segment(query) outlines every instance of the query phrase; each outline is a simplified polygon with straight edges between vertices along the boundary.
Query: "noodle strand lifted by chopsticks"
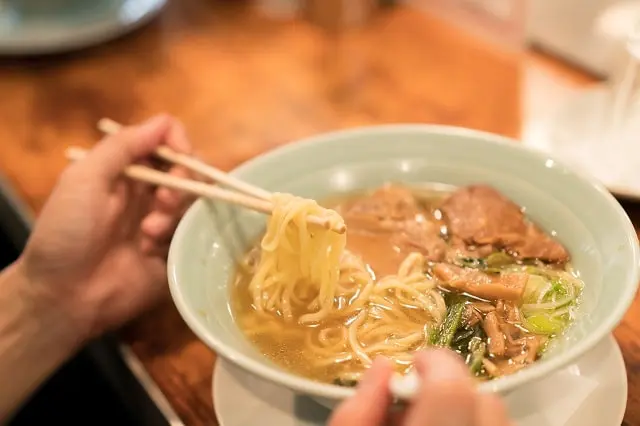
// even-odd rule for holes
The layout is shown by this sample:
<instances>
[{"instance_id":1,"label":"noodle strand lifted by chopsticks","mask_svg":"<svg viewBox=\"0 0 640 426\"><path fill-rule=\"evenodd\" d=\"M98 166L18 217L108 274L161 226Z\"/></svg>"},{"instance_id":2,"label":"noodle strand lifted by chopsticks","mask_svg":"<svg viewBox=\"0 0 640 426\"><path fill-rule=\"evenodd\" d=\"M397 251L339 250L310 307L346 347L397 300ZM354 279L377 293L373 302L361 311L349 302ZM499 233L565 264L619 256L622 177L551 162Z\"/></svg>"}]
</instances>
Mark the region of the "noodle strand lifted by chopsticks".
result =
<instances>
[{"instance_id":1,"label":"noodle strand lifted by chopsticks","mask_svg":"<svg viewBox=\"0 0 640 426\"><path fill-rule=\"evenodd\" d=\"M249 287L255 308L259 311L276 309L287 321L293 320L293 305L297 302L305 302L317 310L301 316L299 320L303 323L320 321L333 310L340 270L340 259L346 246L346 236L307 222L306 218L311 215L329 219L332 225L344 223L338 212L320 207L316 201L281 193L274 193L272 199L274 207L265 235L261 243L261 256L255 273ZM310 294L314 296L312 300L303 300Z\"/></svg>"},{"instance_id":2,"label":"noodle strand lifted by chopsticks","mask_svg":"<svg viewBox=\"0 0 640 426\"><path fill-rule=\"evenodd\" d=\"M249 291L255 312L271 316L265 323L284 320L283 324L297 321L300 326L311 326L305 338L307 362L318 367L333 364L350 363L357 371L368 367L376 355L383 355L394 361L401 368L407 367L411 359L410 352L427 345L429 330L441 323L446 313L445 301L435 285L423 272L424 256L414 252L403 261L396 275L385 276L377 280L362 259L346 250L346 236L316 225L309 224L305 217L312 215L328 219L333 224L344 224L341 216L333 210L323 208L314 201L276 192L272 200L274 208L262 241L259 261L251 267L252 278L249 284Z\"/></svg>"}]
</instances>

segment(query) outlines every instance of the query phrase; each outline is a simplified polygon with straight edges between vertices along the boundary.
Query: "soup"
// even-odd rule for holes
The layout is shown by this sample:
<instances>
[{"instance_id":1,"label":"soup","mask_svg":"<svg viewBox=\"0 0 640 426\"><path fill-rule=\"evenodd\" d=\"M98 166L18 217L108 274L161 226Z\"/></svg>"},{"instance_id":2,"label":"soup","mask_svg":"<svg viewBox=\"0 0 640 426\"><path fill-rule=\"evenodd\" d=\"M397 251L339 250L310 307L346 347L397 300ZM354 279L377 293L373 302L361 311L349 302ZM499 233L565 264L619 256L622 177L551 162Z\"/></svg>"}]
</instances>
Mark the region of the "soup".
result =
<instances>
[{"instance_id":1,"label":"soup","mask_svg":"<svg viewBox=\"0 0 640 426\"><path fill-rule=\"evenodd\" d=\"M560 243L526 218L521 208L491 187L480 185L464 187L447 192L423 190L394 185L386 185L374 191L327 203L332 220L344 220L348 230L346 237L293 220L292 208L281 213L289 222L271 223L263 241L251 249L238 269L232 287L231 304L237 322L249 340L266 356L285 369L314 380L348 386L355 385L376 356L384 356L390 359L399 373L407 373L412 367L413 352L430 347L447 347L458 353L478 380L487 380L514 373L539 359L551 340L564 332L574 318L583 284L572 271L568 252ZM311 203L312 214L322 214L322 208ZM277 235L290 239L277 246Z\"/></svg>"}]
</instances>

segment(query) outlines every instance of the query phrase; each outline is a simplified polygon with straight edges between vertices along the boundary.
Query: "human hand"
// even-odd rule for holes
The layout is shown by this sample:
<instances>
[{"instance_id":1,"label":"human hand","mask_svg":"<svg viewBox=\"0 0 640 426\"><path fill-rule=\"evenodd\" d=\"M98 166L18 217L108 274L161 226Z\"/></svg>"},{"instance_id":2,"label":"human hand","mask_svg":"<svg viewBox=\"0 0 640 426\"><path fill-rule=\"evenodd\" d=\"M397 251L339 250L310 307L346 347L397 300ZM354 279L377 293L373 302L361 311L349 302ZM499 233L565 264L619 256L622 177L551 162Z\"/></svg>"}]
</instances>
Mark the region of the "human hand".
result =
<instances>
[{"instance_id":1,"label":"human hand","mask_svg":"<svg viewBox=\"0 0 640 426\"><path fill-rule=\"evenodd\" d=\"M434 350L415 354L415 366L421 382L420 390L406 410L396 415L388 416L388 410L391 399L388 386L392 371L392 365L385 359L378 359L364 377L358 388L356 395L339 406L330 419L329 426L377 426L390 425L413 426L511 426L502 401L495 395L478 393L474 388L473 382L467 368L457 355L448 350Z\"/></svg>"},{"instance_id":2,"label":"human hand","mask_svg":"<svg viewBox=\"0 0 640 426\"><path fill-rule=\"evenodd\" d=\"M166 259L171 236L190 199L164 188L157 188L122 177L122 172L129 164L146 160L159 145L165 144L178 151L187 152L191 149L185 133L179 122L167 116L157 116L138 126L125 128L116 135L104 138L81 160L70 166L64 171L46 204L42 210L26 248L18 264L30 283L30 289L34 294L65 314L83 338L90 338L110 328L116 327L159 300L166 292ZM174 166L169 172L175 175L186 176L186 170Z\"/></svg>"}]
</instances>

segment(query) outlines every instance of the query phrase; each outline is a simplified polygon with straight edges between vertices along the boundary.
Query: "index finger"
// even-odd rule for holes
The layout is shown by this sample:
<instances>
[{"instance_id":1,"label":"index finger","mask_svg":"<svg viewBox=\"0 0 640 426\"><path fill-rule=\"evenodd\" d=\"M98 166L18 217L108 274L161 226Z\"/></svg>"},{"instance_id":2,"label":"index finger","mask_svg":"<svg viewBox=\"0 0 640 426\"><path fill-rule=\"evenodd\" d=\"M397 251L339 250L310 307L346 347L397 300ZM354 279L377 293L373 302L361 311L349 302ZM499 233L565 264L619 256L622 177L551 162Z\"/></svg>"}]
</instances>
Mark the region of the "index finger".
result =
<instances>
[{"instance_id":1,"label":"index finger","mask_svg":"<svg viewBox=\"0 0 640 426\"><path fill-rule=\"evenodd\" d=\"M126 167L152 154L155 149L160 146L168 133L171 123L170 117L163 115L159 115L147 120L141 124L125 128L116 134L106 136L91 150L83 160L79 163L93 174L110 181L119 176Z\"/></svg>"},{"instance_id":2,"label":"index finger","mask_svg":"<svg viewBox=\"0 0 640 426\"><path fill-rule=\"evenodd\" d=\"M181 122L174 119L170 128L165 142L166 146L178 152L185 154L189 154L193 151L184 127ZM156 196L161 210L170 212L182 206L185 202L185 195L163 187L159 187L156 193ZM189 172L184 166L174 166L168 171L171 175L182 178L187 178L191 177Z\"/></svg>"},{"instance_id":3,"label":"index finger","mask_svg":"<svg viewBox=\"0 0 640 426\"><path fill-rule=\"evenodd\" d=\"M179 120L173 119L165 144L170 148L178 152L186 154L191 154L192 150L192 147L190 143L185 129L183 125Z\"/></svg>"}]
</instances>

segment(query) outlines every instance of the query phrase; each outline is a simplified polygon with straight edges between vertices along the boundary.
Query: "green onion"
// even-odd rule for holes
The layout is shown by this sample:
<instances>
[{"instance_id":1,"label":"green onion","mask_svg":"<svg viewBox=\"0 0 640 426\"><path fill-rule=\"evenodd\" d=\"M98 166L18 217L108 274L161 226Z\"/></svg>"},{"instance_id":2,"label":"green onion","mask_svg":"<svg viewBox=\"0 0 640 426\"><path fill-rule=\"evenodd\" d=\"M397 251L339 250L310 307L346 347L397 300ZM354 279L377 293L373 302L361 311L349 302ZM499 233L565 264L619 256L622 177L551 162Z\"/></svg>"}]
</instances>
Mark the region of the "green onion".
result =
<instances>
[{"instance_id":1,"label":"green onion","mask_svg":"<svg viewBox=\"0 0 640 426\"><path fill-rule=\"evenodd\" d=\"M458 329L461 325L462 319L462 315L465 309L465 302L456 302L450 306L445 319L438 332L431 335L431 342L434 346L445 347L450 347L455 334Z\"/></svg>"},{"instance_id":2,"label":"green onion","mask_svg":"<svg viewBox=\"0 0 640 426\"><path fill-rule=\"evenodd\" d=\"M515 264L516 260L508 254L504 252L495 252L487 257L486 263L488 267L493 268L497 268L509 265Z\"/></svg>"},{"instance_id":3,"label":"green onion","mask_svg":"<svg viewBox=\"0 0 640 426\"><path fill-rule=\"evenodd\" d=\"M482 362L484 358L486 351L486 344L478 337L473 337L470 341L468 346L470 353L468 360L468 364L471 372L475 374L479 373L482 368Z\"/></svg>"},{"instance_id":4,"label":"green onion","mask_svg":"<svg viewBox=\"0 0 640 426\"><path fill-rule=\"evenodd\" d=\"M543 313L532 314L523 318L523 325L530 331L537 334L551 335L560 333L569 325L569 316L554 316Z\"/></svg>"},{"instance_id":5,"label":"green onion","mask_svg":"<svg viewBox=\"0 0 640 426\"><path fill-rule=\"evenodd\" d=\"M537 334L552 335L561 333L569 324L572 317L572 311L575 307L581 294L583 285L581 281L569 272L531 267L525 268L529 276L523 298L521 309L523 316L523 325L530 331Z\"/></svg>"},{"instance_id":6,"label":"green onion","mask_svg":"<svg viewBox=\"0 0 640 426\"><path fill-rule=\"evenodd\" d=\"M485 259L481 258L465 257L459 257L456 261L457 264L462 267L469 268L478 269L482 269L486 268L487 264Z\"/></svg>"}]
</instances>

